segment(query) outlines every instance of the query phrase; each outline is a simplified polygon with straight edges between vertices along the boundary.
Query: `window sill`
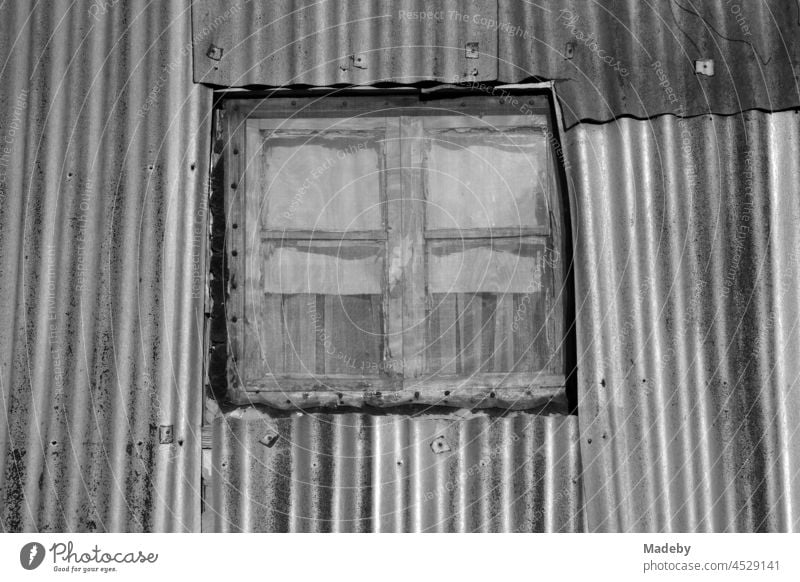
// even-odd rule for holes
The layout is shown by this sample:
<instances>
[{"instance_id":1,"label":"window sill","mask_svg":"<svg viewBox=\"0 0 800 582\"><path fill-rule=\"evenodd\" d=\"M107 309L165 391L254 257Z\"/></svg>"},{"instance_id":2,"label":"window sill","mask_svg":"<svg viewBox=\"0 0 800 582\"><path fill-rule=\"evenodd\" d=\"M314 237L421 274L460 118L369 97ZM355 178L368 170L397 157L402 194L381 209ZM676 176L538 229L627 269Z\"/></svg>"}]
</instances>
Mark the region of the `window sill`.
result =
<instances>
[{"instance_id":1,"label":"window sill","mask_svg":"<svg viewBox=\"0 0 800 582\"><path fill-rule=\"evenodd\" d=\"M448 376L408 379L377 377L373 379L365 378L322 377L318 378L276 378L267 382L251 383L242 388L234 388L229 391L229 400L236 405L264 404L277 409L290 410L301 408L375 407L380 408L408 405L444 406L466 408L502 408L513 410L540 408L546 406L567 407L564 376L533 376L529 374L495 374L474 375L470 377Z\"/></svg>"}]
</instances>

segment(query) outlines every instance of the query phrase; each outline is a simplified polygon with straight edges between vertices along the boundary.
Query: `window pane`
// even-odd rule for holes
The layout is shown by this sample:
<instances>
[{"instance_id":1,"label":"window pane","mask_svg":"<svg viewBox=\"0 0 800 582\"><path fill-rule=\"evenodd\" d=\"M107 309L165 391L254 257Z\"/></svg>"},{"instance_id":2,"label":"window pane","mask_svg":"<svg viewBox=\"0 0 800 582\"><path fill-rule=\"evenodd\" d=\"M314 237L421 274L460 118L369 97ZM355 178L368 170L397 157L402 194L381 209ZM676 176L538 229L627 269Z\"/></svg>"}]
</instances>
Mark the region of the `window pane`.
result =
<instances>
[{"instance_id":1,"label":"window pane","mask_svg":"<svg viewBox=\"0 0 800 582\"><path fill-rule=\"evenodd\" d=\"M431 374L466 375L479 372L532 372L559 369L560 356L555 340L560 314L553 311L554 297L552 267L546 262L545 241L532 238L521 240L503 240L443 241L428 244L428 308L426 314L426 372Z\"/></svg>"},{"instance_id":2,"label":"window pane","mask_svg":"<svg viewBox=\"0 0 800 582\"><path fill-rule=\"evenodd\" d=\"M325 294L284 294L266 293L263 298L261 324L258 335L261 340L260 350L265 361L268 373L313 375L344 374L355 376L377 376L382 370L382 329L383 313L380 295L356 295L340 296Z\"/></svg>"},{"instance_id":3,"label":"window pane","mask_svg":"<svg viewBox=\"0 0 800 582\"><path fill-rule=\"evenodd\" d=\"M257 185L257 195L263 196L264 204L261 210L261 222L264 227L272 229L310 229L344 231L382 229L381 206L380 142L374 133L358 132L333 132L286 135L262 130L261 139L264 146L250 163L261 164L253 174L260 174Z\"/></svg>"},{"instance_id":4,"label":"window pane","mask_svg":"<svg viewBox=\"0 0 800 582\"><path fill-rule=\"evenodd\" d=\"M428 133L426 140L426 166L427 229L525 227L546 227L549 223L547 208L547 195L550 180L546 142L542 132L531 129L496 131L485 129L463 129Z\"/></svg>"},{"instance_id":5,"label":"window pane","mask_svg":"<svg viewBox=\"0 0 800 582\"><path fill-rule=\"evenodd\" d=\"M547 321L548 299L542 292L526 294L517 293L509 294L480 293L466 294L433 294L428 298L432 306L428 314L426 330L426 373L442 375L467 375L480 372L534 372L559 369L559 354L556 350L549 329L552 325Z\"/></svg>"},{"instance_id":6,"label":"window pane","mask_svg":"<svg viewBox=\"0 0 800 582\"><path fill-rule=\"evenodd\" d=\"M384 243L354 241L262 241L263 265L263 288L265 292L288 294L304 293L342 295L380 294L382 288Z\"/></svg>"},{"instance_id":7,"label":"window pane","mask_svg":"<svg viewBox=\"0 0 800 582\"><path fill-rule=\"evenodd\" d=\"M448 240L428 243L427 270L427 281L429 292L436 293L493 292L498 293L524 293L537 290L541 287L543 261L545 254L545 242L541 239L527 238L523 240L517 239L506 239Z\"/></svg>"},{"instance_id":8,"label":"window pane","mask_svg":"<svg viewBox=\"0 0 800 582\"><path fill-rule=\"evenodd\" d=\"M345 374L357 376L377 375L381 370L383 347L383 309L382 302L383 244L360 241L326 242L280 241L264 241L263 297L261 303L259 326L260 351L270 374Z\"/></svg>"}]
</instances>

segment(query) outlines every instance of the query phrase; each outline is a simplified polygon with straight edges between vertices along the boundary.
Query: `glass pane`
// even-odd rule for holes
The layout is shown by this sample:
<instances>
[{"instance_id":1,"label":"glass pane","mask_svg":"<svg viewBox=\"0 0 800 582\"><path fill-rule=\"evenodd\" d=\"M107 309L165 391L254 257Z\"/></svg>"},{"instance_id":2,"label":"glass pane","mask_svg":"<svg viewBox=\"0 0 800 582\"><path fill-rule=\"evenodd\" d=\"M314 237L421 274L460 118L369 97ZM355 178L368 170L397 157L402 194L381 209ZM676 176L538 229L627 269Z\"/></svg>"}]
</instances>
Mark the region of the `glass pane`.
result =
<instances>
[{"instance_id":1,"label":"glass pane","mask_svg":"<svg viewBox=\"0 0 800 582\"><path fill-rule=\"evenodd\" d=\"M261 139L264 145L251 162L261 164L254 175L258 175L256 188L264 200L261 212L262 226L272 229L329 230L342 231L373 230L382 229L380 154L380 141L374 133L358 132L330 132L287 135L262 130Z\"/></svg>"},{"instance_id":2,"label":"glass pane","mask_svg":"<svg viewBox=\"0 0 800 582\"><path fill-rule=\"evenodd\" d=\"M429 242L427 246L427 285L430 293L467 293L471 292L524 293L538 290L542 284L542 272L546 247L542 239L528 238L524 239L466 239Z\"/></svg>"},{"instance_id":3,"label":"glass pane","mask_svg":"<svg viewBox=\"0 0 800 582\"><path fill-rule=\"evenodd\" d=\"M555 323L547 321L550 299L545 292L503 294L489 293L433 294L428 297L432 307L427 314L426 337L426 373L440 375L466 375L482 372L534 372L559 369L559 353L553 339L552 330ZM550 318L558 316L550 312Z\"/></svg>"},{"instance_id":4,"label":"glass pane","mask_svg":"<svg viewBox=\"0 0 800 582\"><path fill-rule=\"evenodd\" d=\"M530 129L495 131L484 129L464 129L428 133L426 139L426 166L427 229L525 227L548 226L547 197L550 178L546 142L543 132Z\"/></svg>"},{"instance_id":5,"label":"glass pane","mask_svg":"<svg viewBox=\"0 0 800 582\"><path fill-rule=\"evenodd\" d=\"M556 342L560 314L554 311L553 268L546 260L545 243L540 238L508 241L475 240L463 245L461 241L444 241L428 244L428 290L426 318L426 373L445 375L467 375L480 372L534 372L560 369L560 355Z\"/></svg>"},{"instance_id":6,"label":"glass pane","mask_svg":"<svg viewBox=\"0 0 800 582\"><path fill-rule=\"evenodd\" d=\"M262 241L261 249L263 254L262 287L265 292L288 294L304 293L342 295L382 294L384 243L360 241Z\"/></svg>"},{"instance_id":7,"label":"glass pane","mask_svg":"<svg viewBox=\"0 0 800 582\"><path fill-rule=\"evenodd\" d=\"M262 245L264 252L264 266L258 325L259 350L266 365L267 374L284 374L374 376L382 372L383 336L383 321L382 282L384 244L358 241L336 242L265 241Z\"/></svg>"},{"instance_id":8,"label":"glass pane","mask_svg":"<svg viewBox=\"0 0 800 582\"><path fill-rule=\"evenodd\" d=\"M382 370L383 335L382 326L383 316L381 295L371 295L281 294L267 293L263 296L259 329L260 351L265 362L267 373L313 375L345 374L351 376L377 376Z\"/></svg>"}]
</instances>

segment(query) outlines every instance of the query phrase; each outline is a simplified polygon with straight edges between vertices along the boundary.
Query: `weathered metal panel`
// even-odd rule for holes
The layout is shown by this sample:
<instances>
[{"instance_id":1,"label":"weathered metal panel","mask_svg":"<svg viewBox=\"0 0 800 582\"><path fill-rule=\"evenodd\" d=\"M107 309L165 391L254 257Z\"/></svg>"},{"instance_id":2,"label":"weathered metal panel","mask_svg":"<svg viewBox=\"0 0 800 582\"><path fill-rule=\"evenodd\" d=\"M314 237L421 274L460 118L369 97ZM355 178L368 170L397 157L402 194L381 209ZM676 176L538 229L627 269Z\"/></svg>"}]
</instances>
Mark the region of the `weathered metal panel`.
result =
<instances>
[{"instance_id":1,"label":"weathered metal panel","mask_svg":"<svg viewBox=\"0 0 800 582\"><path fill-rule=\"evenodd\" d=\"M727 114L755 108L777 111L800 105L800 41L796 3L782 0L707 2L642 2L638 0L522 2L517 0L425 2L420 0L367 2L324 0L320 2L241 2L228 5L209 0L194 3L195 79L199 81L228 87L301 85L372 84L384 82L412 83L427 80L468 82L494 80L513 83L533 77L556 81L567 127L581 120L607 121L626 114L643 118L669 112L684 115L708 113ZM714 76L695 72L695 60L714 60ZM467 42L478 42L478 59L467 58ZM423 12L425 17L408 17Z\"/></svg>"},{"instance_id":2,"label":"weathered metal panel","mask_svg":"<svg viewBox=\"0 0 800 582\"><path fill-rule=\"evenodd\" d=\"M225 86L269 85L308 85L327 86L341 83L363 85L385 82L412 83L429 80L448 82L497 79L497 32L473 19L477 16L493 21L497 13L497 0L447 0L433 4L419 0L357 2L333 0L296 2L291 0L221 3L216 0L201 0L193 4L195 81Z\"/></svg>"},{"instance_id":3,"label":"weathered metal panel","mask_svg":"<svg viewBox=\"0 0 800 582\"><path fill-rule=\"evenodd\" d=\"M499 0L499 79L512 81L532 76L555 80L567 127L581 120L608 121L624 114L644 118L663 114L694 115L706 113L729 114L755 108L775 111L800 105L800 38L796 3L777 0L706 2L614 0L583 2L560 0L546 3ZM714 74L695 73L695 60L713 59Z\"/></svg>"},{"instance_id":4,"label":"weathered metal panel","mask_svg":"<svg viewBox=\"0 0 800 582\"><path fill-rule=\"evenodd\" d=\"M0 107L0 321L6 331L0 337L0 526L1 530L195 530L199 528L199 446L203 241L209 91L193 85L188 2L141 6L86 2L32 7L14 2L3 11ZM589 530L794 530L798 528L798 365L798 220L800 216L800 132L797 113L750 113L733 117L664 118L579 126L566 133L575 207L577 309L582 449ZM479 417L446 425L449 454L434 454L427 443L441 432L432 418L354 415L250 417L253 410L219 420L212 508L217 513L215 529L299 530L304 529L581 529L579 470L576 418ZM521 23L523 34L497 29L499 70L480 64L478 77L514 81L534 75L558 80L566 122L631 114L731 112L754 107L774 110L797 105L797 41L793 3L745 3L752 40L729 2L704 5L702 19L677 5L620 2L566 5L579 20L546 20L528 3L501 3L496 22ZM261 43L312 35L302 50L266 61L264 85L443 79L462 72L461 60L400 49L356 67L356 56L392 43L353 45L354 39L392 39L411 49L430 42L459 51L468 28L367 26L351 36L339 11L322 3L312 19L291 10ZM631 75L621 75L575 34L582 28L631 63ZM279 460L256 438L265 417L290 438ZM715 76L695 76L688 64L700 57L715 58ZM225 30L215 19L199 28L195 14L195 40ZM314 66L353 54L349 72ZM158 426L175 425L174 445L158 445ZM523 478L501 478L528 462ZM479 465L498 443L505 452ZM245 84L235 70L223 84Z\"/></svg>"},{"instance_id":5,"label":"weathered metal panel","mask_svg":"<svg viewBox=\"0 0 800 582\"><path fill-rule=\"evenodd\" d=\"M88 2L5 3L0 21L2 53L0 103L0 336L0 531L145 531L199 530L200 430L201 417L205 196L208 173L210 89L192 84L190 11L188 2L144 3ZM159 425L174 425L174 443L159 444Z\"/></svg>"},{"instance_id":6,"label":"weathered metal panel","mask_svg":"<svg viewBox=\"0 0 800 582\"><path fill-rule=\"evenodd\" d=\"M204 529L216 531L260 531L279 532L324 531L394 532L401 531L508 531L582 531L583 525L577 417L518 413L492 417L486 413L435 415L375 414L289 414L273 415L253 409L241 410L216 420L210 494L204 517Z\"/></svg>"},{"instance_id":7,"label":"weathered metal panel","mask_svg":"<svg viewBox=\"0 0 800 582\"><path fill-rule=\"evenodd\" d=\"M754 112L733 116L705 116L688 119L666 116L650 121L623 120L600 126L582 124L566 133L567 160L578 170L573 174L578 355L581 438L588 531L796 531L800 520L800 390L799 326L800 250L800 115L797 111L771 114Z\"/></svg>"}]
</instances>

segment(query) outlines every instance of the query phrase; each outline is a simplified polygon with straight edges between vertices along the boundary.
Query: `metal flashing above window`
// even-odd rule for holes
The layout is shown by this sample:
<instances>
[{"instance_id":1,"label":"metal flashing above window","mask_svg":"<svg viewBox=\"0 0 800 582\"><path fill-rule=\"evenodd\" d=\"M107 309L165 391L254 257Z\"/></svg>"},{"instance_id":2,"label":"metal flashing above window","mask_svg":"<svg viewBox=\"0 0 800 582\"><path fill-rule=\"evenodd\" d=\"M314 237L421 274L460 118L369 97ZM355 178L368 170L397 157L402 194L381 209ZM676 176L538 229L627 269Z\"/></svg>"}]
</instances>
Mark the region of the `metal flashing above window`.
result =
<instances>
[{"instance_id":1,"label":"metal flashing above window","mask_svg":"<svg viewBox=\"0 0 800 582\"><path fill-rule=\"evenodd\" d=\"M498 21L497 0L452 0L425 4L408 0L378 0L357 3L340 0L297 4L283 1L222 3L216 0L195 0L192 4L193 54L194 81L221 87L315 85L396 83L493 81L498 79L498 35L502 25ZM310 29L307 23L316 23L315 30Z\"/></svg>"}]
</instances>

